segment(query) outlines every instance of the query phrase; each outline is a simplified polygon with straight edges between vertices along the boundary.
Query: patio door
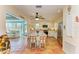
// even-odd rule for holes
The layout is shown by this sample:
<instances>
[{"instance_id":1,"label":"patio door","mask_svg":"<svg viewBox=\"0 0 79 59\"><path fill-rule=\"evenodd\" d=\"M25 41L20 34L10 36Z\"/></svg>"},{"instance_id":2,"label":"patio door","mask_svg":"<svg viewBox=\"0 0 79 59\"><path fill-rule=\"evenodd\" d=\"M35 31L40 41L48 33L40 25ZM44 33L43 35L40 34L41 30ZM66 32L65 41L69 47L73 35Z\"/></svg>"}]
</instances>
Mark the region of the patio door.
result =
<instances>
[{"instance_id":1,"label":"patio door","mask_svg":"<svg viewBox=\"0 0 79 59\"><path fill-rule=\"evenodd\" d=\"M24 20L13 16L8 14L6 17L7 21L6 19L6 26L8 35L12 38L22 38L24 36L26 29L27 25L25 20L24 22Z\"/></svg>"}]
</instances>

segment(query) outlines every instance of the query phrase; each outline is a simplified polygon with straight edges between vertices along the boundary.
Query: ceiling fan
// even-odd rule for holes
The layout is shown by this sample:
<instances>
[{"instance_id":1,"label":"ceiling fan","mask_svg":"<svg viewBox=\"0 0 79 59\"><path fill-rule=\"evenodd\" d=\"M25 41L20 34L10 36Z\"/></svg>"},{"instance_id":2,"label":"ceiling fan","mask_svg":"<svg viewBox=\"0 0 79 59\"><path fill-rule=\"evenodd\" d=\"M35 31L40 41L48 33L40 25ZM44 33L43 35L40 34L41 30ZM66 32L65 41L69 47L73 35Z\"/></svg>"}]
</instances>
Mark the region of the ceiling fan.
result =
<instances>
[{"instance_id":1,"label":"ceiling fan","mask_svg":"<svg viewBox=\"0 0 79 59\"><path fill-rule=\"evenodd\" d=\"M36 16L30 16L31 19L40 20L41 19L45 19L45 18L39 15L37 11L35 15Z\"/></svg>"}]
</instances>

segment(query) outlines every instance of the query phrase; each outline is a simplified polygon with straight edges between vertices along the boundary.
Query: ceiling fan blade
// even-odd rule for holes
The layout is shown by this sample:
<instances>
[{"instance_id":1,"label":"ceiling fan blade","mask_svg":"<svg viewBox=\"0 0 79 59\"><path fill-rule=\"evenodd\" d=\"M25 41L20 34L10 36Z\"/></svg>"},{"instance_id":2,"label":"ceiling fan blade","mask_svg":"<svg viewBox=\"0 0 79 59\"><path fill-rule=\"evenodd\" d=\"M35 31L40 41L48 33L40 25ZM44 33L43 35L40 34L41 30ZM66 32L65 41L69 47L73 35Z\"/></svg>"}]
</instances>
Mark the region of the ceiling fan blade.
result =
<instances>
[{"instance_id":1,"label":"ceiling fan blade","mask_svg":"<svg viewBox=\"0 0 79 59\"><path fill-rule=\"evenodd\" d=\"M42 19L46 19L44 17L40 16L39 15L37 11L36 14L37 15L30 16L30 19L34 19L37 18Z\"/></svg>"},{"instance_id":2,"label":"ceiling fan blade","mask_svg":"<svg viewBox=\"0 0 79 59\"><path fill-rule=\"evenodd\" d=\"M46 19L44 17L40 16L38 17L41 19Z\"/></svg>"}]
</instances>

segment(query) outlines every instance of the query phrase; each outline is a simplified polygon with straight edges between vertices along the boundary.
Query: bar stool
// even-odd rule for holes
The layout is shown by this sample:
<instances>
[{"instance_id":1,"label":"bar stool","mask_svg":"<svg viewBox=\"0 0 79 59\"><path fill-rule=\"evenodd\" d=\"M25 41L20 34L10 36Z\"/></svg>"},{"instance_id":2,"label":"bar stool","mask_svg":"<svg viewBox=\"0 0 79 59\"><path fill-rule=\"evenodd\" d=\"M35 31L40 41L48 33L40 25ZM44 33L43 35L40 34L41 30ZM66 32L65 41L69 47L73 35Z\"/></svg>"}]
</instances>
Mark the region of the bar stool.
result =
<instances>
[{"instance_id":1,"label":"bar stool","mask_svg":"<svg viewBox=\"0 0 79 59\"><path fill-rule=\"evenodd\" d=\"M40 36L40 46L41 48L45 48L46 44L46 37L44 36Z\"/></svg>"},{"instance_id":2,"label":"bar stool","mask_svg":"<svg viewBox=\"0 0 79 59\"><path fill-rule=\"evenodd\" d=\"M28 36L27 43L27 47L30 48L30 44L31 36Z\"/></svg>"},{"instance_id":3,"label":"bar stool","mask_svg":"<svg viewBox=\"0 0 79 59\"><path fill-rule=\"evenodd\" d=\"M30 40L30 48L36 48L36 37L34 36L29 36L31 37Z\"/></svg>"},{"instance_id":4,"label":"bar stool","mask_svg":"<svg viewBox=\"0 0 79 59\"><path fill-rule=\"evenodd\" d=\"M36 47L39 48L40 48L40 36L36 36Z\"/></svg>"}]
</instances>

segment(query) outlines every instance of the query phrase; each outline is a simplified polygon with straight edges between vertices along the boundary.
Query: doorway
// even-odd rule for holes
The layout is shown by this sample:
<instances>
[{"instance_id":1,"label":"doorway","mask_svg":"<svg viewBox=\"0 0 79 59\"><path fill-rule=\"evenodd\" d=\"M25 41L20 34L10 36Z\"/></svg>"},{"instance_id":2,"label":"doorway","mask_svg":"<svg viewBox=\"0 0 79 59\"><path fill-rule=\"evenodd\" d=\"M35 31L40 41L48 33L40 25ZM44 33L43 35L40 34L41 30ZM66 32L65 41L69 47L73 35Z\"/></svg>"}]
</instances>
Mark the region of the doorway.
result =
<instances>
[{"instance_id":1,"label":"doorway","mask_svg":"<svg viewBox=\"0 0 79 59\"><path fill-rule=\"evenodd\" d=\"M11 51L12 53L16 52L16 51L21 49L24 48L25 40L25 36L27 33L27 21L25 21L25 20L11 14L7 13L6 16L6 24L7 34L10 40L11 44Z\"/></svg>"}]
</instances>

